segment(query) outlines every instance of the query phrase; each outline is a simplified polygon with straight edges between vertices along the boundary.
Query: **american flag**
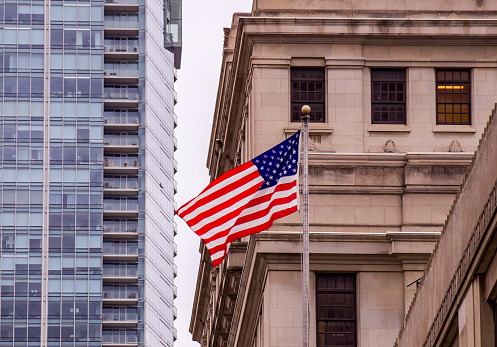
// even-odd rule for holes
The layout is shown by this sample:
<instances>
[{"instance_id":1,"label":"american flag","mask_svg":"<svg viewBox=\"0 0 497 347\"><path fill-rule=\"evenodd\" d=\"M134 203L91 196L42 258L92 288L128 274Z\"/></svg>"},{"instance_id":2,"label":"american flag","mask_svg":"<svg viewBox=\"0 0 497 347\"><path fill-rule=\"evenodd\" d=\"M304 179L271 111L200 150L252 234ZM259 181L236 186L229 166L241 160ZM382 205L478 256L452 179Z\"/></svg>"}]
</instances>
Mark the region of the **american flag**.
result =
<instances>
[{"instance_id":1,"label":"american flag","mask_svg":"<svg viewBox=\"0 0 497 347\"><path fill-rule=\"evenodd\" d=\"M179 208L176 212L204 242L210 252L212 263L214 267L222 262L232 241L267 229L271 226L273 221L297 211L297 186L300 130L286 140L248 162L227 172L211 183L196 197Z\"/></svg>"}]
</instances>

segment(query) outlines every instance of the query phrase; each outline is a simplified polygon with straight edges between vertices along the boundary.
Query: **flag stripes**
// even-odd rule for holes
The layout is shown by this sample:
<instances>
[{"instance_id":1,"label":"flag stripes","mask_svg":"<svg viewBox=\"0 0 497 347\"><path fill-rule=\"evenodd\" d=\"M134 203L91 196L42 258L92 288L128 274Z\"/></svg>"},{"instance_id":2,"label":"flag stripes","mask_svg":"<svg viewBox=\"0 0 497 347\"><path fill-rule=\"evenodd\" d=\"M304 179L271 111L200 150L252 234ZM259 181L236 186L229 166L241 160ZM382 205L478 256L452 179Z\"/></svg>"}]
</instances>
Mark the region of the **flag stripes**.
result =
<instances>
[{"instance_id":1,"label":"flag stripes","mask_svg":"<svg viewBox=\"0 0 497 347\"><path fill-rule=\"evenodd\" d=\"M204 242L211 255L212 265L215 266L222 262L232 241L267 229L272 225L273 221L297 211L298 142L300 133L299 131L288 139L250 161L222 175L206 187L199 195L182 206L176 212Z\"/></svg>"}]
</instances>

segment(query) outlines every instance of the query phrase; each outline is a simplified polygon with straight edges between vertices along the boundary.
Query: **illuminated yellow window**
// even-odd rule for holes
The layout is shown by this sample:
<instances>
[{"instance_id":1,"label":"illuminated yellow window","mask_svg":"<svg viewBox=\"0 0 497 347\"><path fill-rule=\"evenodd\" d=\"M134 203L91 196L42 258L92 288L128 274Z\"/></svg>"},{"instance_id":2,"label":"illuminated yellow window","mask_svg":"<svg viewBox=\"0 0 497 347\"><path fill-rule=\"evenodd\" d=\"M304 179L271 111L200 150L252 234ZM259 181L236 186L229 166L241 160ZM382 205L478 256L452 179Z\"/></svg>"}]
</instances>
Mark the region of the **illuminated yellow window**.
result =
<instances>
[{"instance_id":1,"label":"illuminated yellow window","mask_svg":"<svg viewBox=\"0 0 497 347\"><path fill-rule=\"evenodd\" d=\"M444 70L436 70L437 96L437 124L471 124L471 112L470 73L470 69Z\"/></svg>"}]
</instances>

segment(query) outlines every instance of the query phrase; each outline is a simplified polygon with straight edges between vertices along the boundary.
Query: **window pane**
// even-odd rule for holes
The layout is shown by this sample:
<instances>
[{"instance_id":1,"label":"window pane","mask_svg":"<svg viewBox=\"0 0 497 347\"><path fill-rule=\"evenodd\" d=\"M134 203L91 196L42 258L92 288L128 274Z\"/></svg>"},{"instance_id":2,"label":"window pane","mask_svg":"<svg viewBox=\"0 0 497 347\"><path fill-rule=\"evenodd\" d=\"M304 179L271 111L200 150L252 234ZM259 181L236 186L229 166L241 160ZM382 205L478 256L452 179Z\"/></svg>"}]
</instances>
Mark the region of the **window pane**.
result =
<instances>
[{"instance_id":1,"label":"window pane","mask_svg":"<svg viewBox=\"0 0 497 347\"><path fill-rule=\"evenodd\" d=\"M301 110L302 106L307 105L311 106L310 122L325 122L325 92L324 88L325 76L325 68L291 68L291 122L301 122Z\"/></svg>"},{"instance_id":2,"label":"window pane","mask_svg":"<svg viewBox=\"0 0 497 347\"><path fill-rule=\"evenodd\" d=\"M356 291L355 284L356 282L354 274L316 274L316 283L317 337L317 347L333 347L337 346L356 347Z\"/></svg>"},{"instance_id":3,"label":"window pane","mask_svg":"<svg viewBox=\"0 0 497 347\"><path fill-rule=\"evenodd\" d=\"M471 124L470 109L470 91L471 87L470 82L470 70L438 70L436 74L437 78L436 84L437 86L437 124Z\"/></svg>"},{"instance_id":4,"label":"window pane","mask_svg":"<svg viewBox=\"0 0 497 347\"><path fill-rule=\"evenodd\" d=\"M405 109L406 91L405 85L406 81L406 69L371 69L371 91L372 111L371 122L374 124L406 124L406 113Z\"/></svg>"}]
</instances>

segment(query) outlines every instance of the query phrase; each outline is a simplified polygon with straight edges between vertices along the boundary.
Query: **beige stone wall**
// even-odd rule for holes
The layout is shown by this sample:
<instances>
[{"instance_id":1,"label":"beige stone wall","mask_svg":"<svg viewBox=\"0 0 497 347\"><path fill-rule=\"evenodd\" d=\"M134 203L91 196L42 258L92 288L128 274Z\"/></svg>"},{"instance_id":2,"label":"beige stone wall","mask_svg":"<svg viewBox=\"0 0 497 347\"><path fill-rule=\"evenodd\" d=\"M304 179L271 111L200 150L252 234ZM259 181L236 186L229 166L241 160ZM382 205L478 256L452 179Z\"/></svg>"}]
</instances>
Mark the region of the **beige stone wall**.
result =
<instances>
[{"instance_id":1,"label":"beige stone wall","mask_svg":"<svg viewBox=\"0 0 497 347\"><path fill-rule=\"evenodd\" d=\"M368 153L383 152L386 142L392 139L398 152L446 152L454 140L458 141L463 151L471 152L475 150L497 97L497 67L479 67L479 60L497 56L497 47L483 47L417 46L323 45L316 47L304 47L312 59L301 60L300 65L326 65L327 119L325 124L311 124L311 132L326 129L333 133L322 133L316 150L351 153ZM299 61L303 47L299 45L254 45L254 54L258 58L254 60L251 87L251 96L254 100L250 116L254 126L254 156L285 137L282 129L297 129L300 124L290 122L290 84L289 73L294 61ZM390 66L407 67L407 80L406 125L371 124L371 102L370 71L371 67L385 67ZM472 124L468 126L436 126L436 101L435 68L472 68L471 102ZM340 66L336 66L336 60L341 60ZM453 63L456 55L459 63Z\"/></svg>"},{"instance_id":2,"label":"beige stone wall","mask_svg":"<svg viewBox=\"0 0 497 347\"><path fill-rule=\"evenodd\" d=\"M264 346L271 347L302 346L302 276L301 272L295 271L268 271L265 288L263 295L263 314ZM315 324L311 319L311 332L315 331ZM311 346L315 346L315 333L314 333L313 343ZM314 291L314 285L311 291ZM311 281L312 285L315 282Z\"/></svg>"},{"instance_id":3,"label":"beige stone wall","mask_svg":"<svg viewBox=\"0 0 497 347\"><path fill-rule=\"evenodd\" d=\"M400 272L362 272L357 275L358 293L358 346L363 347L377 347L392 346L394 342L405 315L404 290L404 275Z\"/></svg>"}]
</instances>

